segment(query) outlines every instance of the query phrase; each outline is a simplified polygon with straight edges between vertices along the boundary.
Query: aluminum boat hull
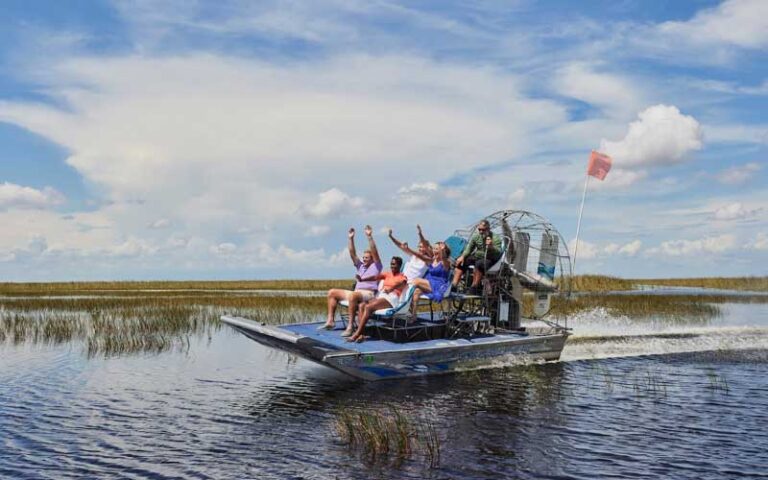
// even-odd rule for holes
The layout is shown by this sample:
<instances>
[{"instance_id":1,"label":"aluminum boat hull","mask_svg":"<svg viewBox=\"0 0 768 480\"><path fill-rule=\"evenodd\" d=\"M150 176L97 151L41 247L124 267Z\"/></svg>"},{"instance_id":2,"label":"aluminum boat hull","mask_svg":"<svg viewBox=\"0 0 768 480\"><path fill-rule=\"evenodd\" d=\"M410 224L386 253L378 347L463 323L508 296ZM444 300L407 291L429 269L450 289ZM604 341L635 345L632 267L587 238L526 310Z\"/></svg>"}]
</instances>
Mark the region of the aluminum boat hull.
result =
<instances>
[{"instance_id":1,"label":"aluminum boat hull","mask_svg":"<svg viewBox=\"0 0 768 480\"><path fill-rule=\"evenodd\" d=\"M356 378L369 381L448 373L497 365L507 365L515 359L529 361L550 361L559 359L569 333L563 329L540 333L513 332L454 339L443 339L403 343L397 343L381 340L371 340L359 344L344 342L339 330L329 331L315 329L323 323L270 326L243 317L223 316L221 320L253 340L264 345L289 352L337 370Z\"/></svg>"}]
</instances>

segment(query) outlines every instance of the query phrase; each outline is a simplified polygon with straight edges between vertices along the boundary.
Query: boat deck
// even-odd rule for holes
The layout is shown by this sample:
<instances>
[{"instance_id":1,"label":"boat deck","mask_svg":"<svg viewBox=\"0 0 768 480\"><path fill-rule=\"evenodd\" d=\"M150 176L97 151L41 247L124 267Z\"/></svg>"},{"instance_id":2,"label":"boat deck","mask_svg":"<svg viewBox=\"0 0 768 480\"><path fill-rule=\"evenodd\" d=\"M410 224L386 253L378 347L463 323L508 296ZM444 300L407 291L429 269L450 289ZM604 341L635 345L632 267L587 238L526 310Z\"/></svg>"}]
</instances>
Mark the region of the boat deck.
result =
<instances>
[{"instance_id":1,"label":"boat deck","mask_svg":"<svg viewBox=\"0 0 768 480\"><path fill-rule=\"evenodd\" d=\"M526 332L514 332L499 334L479 334L469 338L439 339L398 343L390 341L371 338L361 343L347 342L345 337L340 336L344 328L341 322L337 322L335 330L316 330L323 322L315 322L317 323L284 325L277 328L297 334L342 350L351 350L363 353L369 353L391 351L409 351L442 347L449 345L472 345L498 343L499 341L517 338L525 338L531 335Z\"/></svg>"}]
</instances>

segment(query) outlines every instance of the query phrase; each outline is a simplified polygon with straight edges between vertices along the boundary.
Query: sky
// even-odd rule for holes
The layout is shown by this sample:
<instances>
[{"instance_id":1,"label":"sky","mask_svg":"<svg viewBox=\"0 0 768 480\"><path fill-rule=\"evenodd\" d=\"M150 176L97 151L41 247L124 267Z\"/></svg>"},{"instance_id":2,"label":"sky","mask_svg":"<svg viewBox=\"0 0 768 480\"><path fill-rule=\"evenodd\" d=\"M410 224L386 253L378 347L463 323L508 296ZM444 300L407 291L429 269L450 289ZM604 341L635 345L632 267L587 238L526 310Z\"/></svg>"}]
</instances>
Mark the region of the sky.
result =
<instances>
[{"instance_id":1,"label":"sky","mask_svg":"<svg viewBox=\"0 0 768 480\"><path fill-rule=\"evenodd\" d=\"M38 281L190 279L343 278L354 274L346 250L347 228L372 224L383 256L397 253L386 237L387 228L414 244L419 223L429 239L443 238L493 212L506 209L530 210L550 219L574 251L577 218L590 150L597 149L613 157L613 168L604 181L590 180L579 241L577 271L636 278L767 275L768 255L768 3L764 0L459 1L321 0L303 1L3 0L0 26L0 281Z\"/></svg>"}]
</instances>

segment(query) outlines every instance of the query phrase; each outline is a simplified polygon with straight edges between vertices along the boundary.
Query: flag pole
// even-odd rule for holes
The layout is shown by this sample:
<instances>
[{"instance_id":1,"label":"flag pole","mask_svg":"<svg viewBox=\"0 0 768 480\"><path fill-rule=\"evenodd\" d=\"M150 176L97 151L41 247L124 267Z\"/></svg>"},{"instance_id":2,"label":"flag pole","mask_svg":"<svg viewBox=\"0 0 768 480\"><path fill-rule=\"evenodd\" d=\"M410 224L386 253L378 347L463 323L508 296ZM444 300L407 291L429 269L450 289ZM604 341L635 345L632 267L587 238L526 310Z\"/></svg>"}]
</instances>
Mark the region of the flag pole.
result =
<instances>
[{"instance_id":1,"label":"flag pole","mask_svg":"<svg viewBox=\"0 0 768 480\"><path fill-rule=\"evenodd\" d=\"M585 181L581 204L577 223L577 227L575 245L574 249L573 264L571 275L575 277L577 255L578 249L578 242L583 211L589 178L589 171L587 171Z\"/></svg>"}]
</instances>

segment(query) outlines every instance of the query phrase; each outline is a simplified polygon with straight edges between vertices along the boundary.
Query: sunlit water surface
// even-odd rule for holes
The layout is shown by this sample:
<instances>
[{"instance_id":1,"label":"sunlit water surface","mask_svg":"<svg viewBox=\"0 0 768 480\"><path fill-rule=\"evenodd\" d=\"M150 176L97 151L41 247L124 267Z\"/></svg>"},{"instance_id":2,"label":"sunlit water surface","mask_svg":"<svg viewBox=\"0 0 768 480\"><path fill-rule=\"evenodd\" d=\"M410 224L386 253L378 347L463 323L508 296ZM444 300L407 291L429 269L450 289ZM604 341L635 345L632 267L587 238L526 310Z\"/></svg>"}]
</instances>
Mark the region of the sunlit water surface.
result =
<instances>
[{"instance_id":1,"label":"sunlit water surface","mask_svg":"<svg viewBox=\"0 0 768 480\"><path fill-rule=\"evenodd\" d=\"M723 317L708 322L672 323L613 318L598 309L571 320L575 333L558 363L510 366L436 377L367 384L356 382L327 368L267 349L225 328L191 344L188 351L87 359L80 346L2 345L0 353L0 478L503 478L768 478L768 307L764 304L725 304ZM431 470L424 459L413 455L401 463L386 459L370 460L339 442L334 429L335 414L351 407L383 409L395 406L414 420L434 423L441 439L440 466Z\"/></svg>"}]
</instances>

